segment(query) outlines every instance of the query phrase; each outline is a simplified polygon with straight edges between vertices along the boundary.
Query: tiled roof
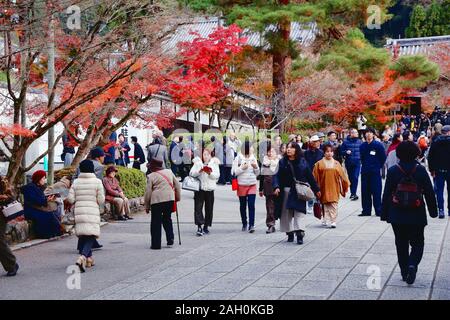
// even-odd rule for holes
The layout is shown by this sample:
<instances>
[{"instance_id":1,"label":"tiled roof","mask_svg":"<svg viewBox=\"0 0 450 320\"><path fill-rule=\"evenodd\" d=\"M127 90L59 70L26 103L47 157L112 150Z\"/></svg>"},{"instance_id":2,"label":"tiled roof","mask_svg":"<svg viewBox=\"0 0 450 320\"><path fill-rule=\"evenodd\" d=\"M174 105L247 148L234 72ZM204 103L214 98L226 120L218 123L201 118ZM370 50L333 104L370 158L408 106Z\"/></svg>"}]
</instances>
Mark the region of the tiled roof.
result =
<instances>
[{"instance_id":1,"label":"tiled roof","mask_svg":"<svg viewBox=\"0 0 450 320\"><path fill-rule=\"evenodd\" d=\"M450 43L450 34L445 36L426 37L418 38L392 39L387 39L386 46L393 53L398 50L397 54L400 56L405 55L426 54L430 50L437 44L444 43Z\"/></svg>"},{"instance_id":2,"label":"tiled roof","mask_svg":"<svg viewBox=\"0 0 450 320\"><path fill-rule=\"evenodd\" d=\"M175 51L179 42L192 41L196 36L191 34L191 32L196 32L202 37L206 37L213 32L219 27L224 26L224 21L217 17L212 17L208 18L199 18L190 23L180 26L172 36L163 44L163 48L168 51ZM294 41L296 41L305 46L310 45L315 39L318 30L315 23L309 23L301 24L294 21L291 25L291 31L290 38ZM247 37L247 44L254 46L265 46L264 39L261 33L245 30L242 34L243 37ZM269 31L275 27L269 27Z\"/></svg>"}]
</instances>

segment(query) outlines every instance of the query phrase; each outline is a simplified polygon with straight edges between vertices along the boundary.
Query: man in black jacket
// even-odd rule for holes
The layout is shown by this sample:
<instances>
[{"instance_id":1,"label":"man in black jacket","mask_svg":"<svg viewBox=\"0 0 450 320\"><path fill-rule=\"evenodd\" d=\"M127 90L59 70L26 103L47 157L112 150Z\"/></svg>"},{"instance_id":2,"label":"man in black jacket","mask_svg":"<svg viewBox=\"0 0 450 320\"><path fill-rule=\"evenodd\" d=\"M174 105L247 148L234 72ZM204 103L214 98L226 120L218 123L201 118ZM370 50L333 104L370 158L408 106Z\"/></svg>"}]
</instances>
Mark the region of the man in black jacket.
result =
<instances>
[{"instance_id":1,"label":"man in black jacket","mask_svg":"<svg viewBox=\"0 0 450 320\"><path fill-rule=\"evenodd\" d=\"M445 217L444 208L444 187L447 182L447 195L450 196L450 161L448 156L450 153L450 125L444 125L441 130L442 134L433 140L429 151L428 160L429 169L434 179L434 185L438 203L439 213L439 218L443 219ZM448 213L450 217L450 201L448 201Z\"/></svg>"},{"instance_id":2,"label":"man in black jacket","mask_svg":"<svg viewBox=\"0 0 450 320\"><path fill-rule=\"evenodd\" d=\"M145 164L145 155L143 150L138 141L137 137L133 136L132 138L131 136L131 141L134 146L134 157L133 168L139 170L141 170L141 166L144 162Z\"/></svg>"},{"instance_id":3,"label":"man in black jacket","mask_svg":"<svg viewBox=\"0 0 450 320\"><path fill-rule=\"evenodd\" d=\"M323 158L324 154L322 150L320 148L320 139L317 135L313 135L310 139L310 147L309 149L305 151L304 155L309 167L312 172L313 169L315 164Z\"/></svg>"}]
</instances>

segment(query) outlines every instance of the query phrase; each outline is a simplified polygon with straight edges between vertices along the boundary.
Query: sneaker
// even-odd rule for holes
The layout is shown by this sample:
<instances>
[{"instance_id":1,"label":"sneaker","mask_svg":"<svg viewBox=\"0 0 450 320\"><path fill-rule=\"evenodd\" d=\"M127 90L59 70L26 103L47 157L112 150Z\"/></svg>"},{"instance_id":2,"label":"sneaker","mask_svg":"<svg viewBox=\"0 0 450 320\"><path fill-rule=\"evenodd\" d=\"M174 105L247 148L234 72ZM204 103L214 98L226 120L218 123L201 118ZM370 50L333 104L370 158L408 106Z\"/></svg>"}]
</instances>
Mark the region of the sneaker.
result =
<instances>
[{"instance_id":1,"label":"sneaker","mask_svg":"<svg viewBox=\"0 0 450 320\"><path fill-rule=\"evenodd\" d=\"M12 270L8 272L7 272L6 276L9 277L17 276L16 275L19 269L19 265L16 263L13 270Z\"/></svg>"},{"instance_id":2,"label":"sneaker","mask_svg":"<svg viewBox=\"0 0 450 320\"><path fill-rule=\"evenodd\" d=\"M167 242L167 246L170 246L174 245L174 239L172 239Z\"/></svg>"},{"instance_id":3,"label":"sneaker","mask_svg":"<svg viewBox=\"0 0 450 320\"><path fill-rule=\"evenodd\" d=\"M326 227L327 225L327 223L324 219L322 222L322 226Z\"/></svg>"},{"instance_id":4,"label":"sneaker","mask_svg":"<svg viewBox=\"0 0 450 320\"><path fill-rule=\"evenodd\" d=\"M331 224L331 228L336 228L336 223L334 222L332 223Z\"/></svg>"},{"instance_id":5,"label":"sneaker","mask_svg":"<svg viewBox=\"0 0 450 320\"><path fill-rule=\"evenodd\" d=\"M198 236L203 236L203 231L201 227L202 226L199 226L197 231L196 234Z\"/></svg>"},{"instance_id":6,"label":"sneaker","mask_svg":"<svg viewBox=\"0 0 450 320\"><path fill-rule=\"evenodd\" d=\"M440 219L444 219L445 218L445 214L443 209L439 209L439 217Z\"/></svg>"},{"instance_id":7,"label":"sneaker","mask_svg":"<svg viewBox=\"0 0 450 320\"><path fill-rule=\"evenodd\" d=\"M352 200L352 201L356 201L360 198L356 195L355 195Z\"/></svg>"},{"instance_id":8,"label":"sneaker","mask_svg":"<svg viewBox=\"0 0 450 320\"><path fill-rule=\"evenodd\" d=\"M349 199L352 200L353 200L356 195L352 194L353 195L350 195Z\"/></svg>"},{"instance_id":9,"label":"sneaker","mask_svg":"<svg viewBox=\"0 0 450 320\"><path fill-rule=\"evenodd\" d=\"M119 221L126 221L127 219L123 216L118 216L117 219Z\"/></svg>"},{"instance_id":10,"label":"sneaker","mask_svg":"<svg viewBox=\"0 0 450 320\"><path fill-rule=\"evenodd\" d=\"M255 231L255 227L254 226L250 226L249 229L249 233L254 233Z\"/></svg>"},{"instance_id":11,"label":"sneaker","mask_svg":"<svg viewBox=\"0 0 450 320\"><path fill-rule=\"evenodd\" d=\"M209 234L210 232L207 226L204 226L203 229L203 233L205 234Z\"/></svg>"},{"instance_id":12,"label":"sneaker","mask_svg":"<svg viewBox=\"0 0 450 320\"><path fill-rule=\"evenodd\" d=\"M415 282L417 270L417 267L410 265L408 268L408 272L406 280L407 284L411 285L412 284Z\"/></svg>"},{"instance_id":13,"label":"sneaker","mask_svg":"<svg viewBox=\"0 0 450 320\"><path fill-rule=\"evenodd\" d=\"M243 225L242 227L242 231L245 232L247 231L247 225Z\"/></svg>"},{"instance_id":14,"label":"sneaker","mask_svg":"<svg viewBox=\"0 0 450 320\"><path fill-rule=\"evenodd\" d=\"M130 217L132 216L125 215L124 217L128 220L132 220L135 218Z\"/></svg>"}]
</instances>

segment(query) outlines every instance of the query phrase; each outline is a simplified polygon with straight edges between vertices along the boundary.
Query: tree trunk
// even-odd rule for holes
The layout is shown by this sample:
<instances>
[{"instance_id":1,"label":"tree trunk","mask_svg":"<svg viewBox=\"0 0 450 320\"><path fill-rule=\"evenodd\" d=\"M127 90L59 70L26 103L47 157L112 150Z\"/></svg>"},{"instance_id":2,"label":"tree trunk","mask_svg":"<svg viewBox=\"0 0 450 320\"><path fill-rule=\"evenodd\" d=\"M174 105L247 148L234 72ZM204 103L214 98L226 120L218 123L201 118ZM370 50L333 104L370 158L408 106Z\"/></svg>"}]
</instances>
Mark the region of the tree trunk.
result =
<instances>
[{"instance_id":1,"label":"tree trunk","mask_svg":"<svg viewBox=\"0 0 450 320\"><path fill-rule=\"evenodd\" d=\"M285 98L286 76L286 63L289 53L288 51L289 47L289 41L291 25L291 20L285 19L279 22L278 27L279 39L281 39L279 46L273 49L274 52L272 57L273 61L273 66L272 83L274 90L272 99L274 110L274 121L272 126L282 119L285 113ZM279 5L285 5L289 4L289 0L281 0ZM284 132L284 124L281 127L281 132Z\"/></svg>"}]
</instances>

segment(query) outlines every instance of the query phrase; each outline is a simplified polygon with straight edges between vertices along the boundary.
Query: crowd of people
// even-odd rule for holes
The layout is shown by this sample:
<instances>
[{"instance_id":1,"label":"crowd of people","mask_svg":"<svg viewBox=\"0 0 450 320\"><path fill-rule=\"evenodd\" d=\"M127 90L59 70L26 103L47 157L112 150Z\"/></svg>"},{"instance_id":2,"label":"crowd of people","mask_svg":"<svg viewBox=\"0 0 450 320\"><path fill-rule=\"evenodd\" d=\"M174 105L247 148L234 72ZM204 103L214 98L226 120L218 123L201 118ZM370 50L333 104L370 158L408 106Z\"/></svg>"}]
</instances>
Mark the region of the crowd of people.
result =
<instances>
[{"instance_id":1,"label":"crowd of people","mask_svg":"<svg viewBox=\"0 0 450 320\"><path fill-rule=\"evenodd\" d=\"M414 282L423 251L427 206L430 217L444 218L444 185L450 191L450 161L441 155L450 153L450 125L437 126L446 117L436 117L431 133L422 120L413 126L427 130L428 143L424 152L421 142L422 134L417 135L401 125L395 130L388 126L379 136L373 128L360 126L350 129L346 138L340 141L336 132L317 133L310 136L290 135L285 145L280 136L266 138L253 144L247 139L241 142L234 132L220 140L213 136L207 141L195 141L189 136L175 136L167 149L167 142L160 132L154 135L153 143L147 147L147 159L135 136L131 139L135 149L133 168L140 169L147 162L147 187L144 200L146 212L151 214L151 249L161 250L161 232L164 228L168 247L174 244L174 235L171 216L181 198L181 189L194 191L194 220L197 236L210 235L214 214L214 194L218 184L231 185L238 199L243 232L255 233L255 203L258 195L265 198L267 234L276 232L276 221L279 220L279 230L287 235L287 241L302 244L306 235L305 214L318 212L323 227L337 228L339 200L350 192L350 200L358 201L358 183L361 178L361 216L371 216L373 212L383 220L392 224L402 277L408 283ZM119 135L119 156L108 160L103 148L95 148L91 151L89 159L82 161L74 177L67 177L66 185L68 189L67 206L74 205L75 223L80 255L76 262L81 271L93 266L92 249L101 246L96 240L100 234L100 211L105 201L112 202L119 220L131 219L128 201L115 176L118 165L127 166L130 162L128 153L131 149ZM45 191L45 171L33 173L32 182L22 188L25 200L25 216L32 220L38 234L43 237L53 237L62 231L56 222L61 211L53 193ZM16 262L7 251L2 237L0 257L7 272L14 272ZM4 185L1 200L11 188ZM44 212L52 212L45 221L42 217ZM412 116L403 116L402 123L407 120ZM428 165L433 182L424 165ZM384 193L382 179L386 179Z\"/></svg>"}]
</instances>

